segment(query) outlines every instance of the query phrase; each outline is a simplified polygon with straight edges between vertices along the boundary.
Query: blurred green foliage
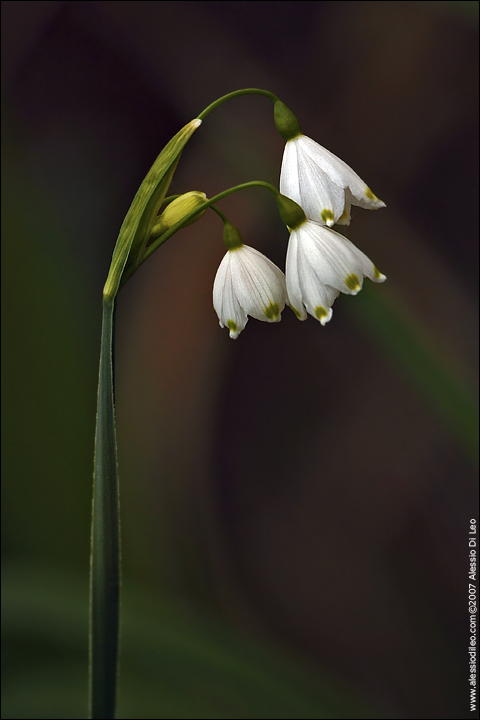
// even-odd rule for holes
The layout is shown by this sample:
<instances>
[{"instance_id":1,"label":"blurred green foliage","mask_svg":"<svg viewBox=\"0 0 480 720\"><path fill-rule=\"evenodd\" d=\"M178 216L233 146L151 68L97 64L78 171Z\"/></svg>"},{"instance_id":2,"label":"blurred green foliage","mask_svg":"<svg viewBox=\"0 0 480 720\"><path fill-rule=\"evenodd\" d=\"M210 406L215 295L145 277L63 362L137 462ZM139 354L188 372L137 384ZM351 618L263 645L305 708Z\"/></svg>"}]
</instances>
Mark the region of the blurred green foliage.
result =
<instances>
[{"instance_id":1,"label":"blurred green foliage","mask_svg":"<svg viewBox=\"0 0 480 720\"><path fill-rule=\"evenodd\" d=\"M82 286L59 219L49 199L35 183L25 166L23 156L14 136L9 133L3 156L2 213L2 325L3 341L2 364L2 467L3 471L2 502L9 510L3 517L4 552L29 552L84 568L88 555L82 539L88 535L91 488L96 372L91 361L89 332L81 317L82 307L91 308L92 300ZM8 117L5 131L11 127L12 119ZM93 395L85 394L85 388L90 388Z\"/></svg>"},{"instance_id":2,"label":"blurred green foliage","mask_svg":"<svg viewBox=\"0 0 480 720\"><path fill-rule=\"evenodd\" d=\"M478 401L476 389L468 384L457 369L445 357L427 328L422 326L418 319L412 316L399 297L389 292L382 296L368 288L360 295L358 303L349 307L362 324L372 335L392 362L408 375L431 406L433 411L441 418L455 442L471 463L473 467L478 469L479 430Z\"/></svg>"},{"instance_id":3,"label":"blurred green foliage","mask_svg":"<svg viewBox=\"0 0 480 720\"><path fill-rule=\"evenodd\" d=\"M324 674L316 674L300 658L296 663L280 649L275 653L223 626L206 613L198 609L194 610L182 601L157 597L137 589L135 594L125 587L122 605L122 621L119 706L117 716L121 718L326 718L372 718L377 716L355 694ZM4 691L2 695L2 718L82 718L86 714L87 610L88 589L82 579L66 571L7 564L3 568L2 621L4 664Z\"/></svg>"}]
</instances>

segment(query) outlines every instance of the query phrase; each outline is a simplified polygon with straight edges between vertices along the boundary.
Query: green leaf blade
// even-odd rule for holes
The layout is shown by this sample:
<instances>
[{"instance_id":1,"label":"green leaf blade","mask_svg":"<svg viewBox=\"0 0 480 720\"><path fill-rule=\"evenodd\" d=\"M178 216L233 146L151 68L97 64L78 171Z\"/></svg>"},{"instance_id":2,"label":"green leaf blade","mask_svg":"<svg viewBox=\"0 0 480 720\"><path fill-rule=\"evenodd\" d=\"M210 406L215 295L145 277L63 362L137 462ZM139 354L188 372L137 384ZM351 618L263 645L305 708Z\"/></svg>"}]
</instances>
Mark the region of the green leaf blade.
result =
<instances>
[{"instance_id":1,"label":"green leaf blade","mask_svg":"<svg viewBox=\"0 0 480 720\"><path fill-rule=\"evenodd\" d=\"M95 446L93 502L92 509L91 579L90 588L90 718L114 718L115 710L118 658L119 624L120 566L119 495L114 405L113 368L114 300L109 303L104 302L103 313Z\"/></svg>"}]
</instances>

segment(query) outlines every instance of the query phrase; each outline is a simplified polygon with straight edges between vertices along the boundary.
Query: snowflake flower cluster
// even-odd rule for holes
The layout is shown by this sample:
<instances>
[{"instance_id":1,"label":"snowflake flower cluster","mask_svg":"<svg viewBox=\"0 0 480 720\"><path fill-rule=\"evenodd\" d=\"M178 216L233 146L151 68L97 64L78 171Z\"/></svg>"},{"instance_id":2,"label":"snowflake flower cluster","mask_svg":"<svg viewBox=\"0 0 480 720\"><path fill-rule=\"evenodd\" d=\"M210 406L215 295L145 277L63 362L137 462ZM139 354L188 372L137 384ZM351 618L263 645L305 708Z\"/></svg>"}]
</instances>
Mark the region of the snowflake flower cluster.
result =
<instances>
[{"instance_id":1,"label":"snowflake flower cluster","mask_svg":"<svg viewBox=\"0 0 480 720\"><path fill-rule=\"evenodd\" d=\"M290 231L285 274L260 252L239 242L228 249L216 274L213 291L213 303L221 325L229 329L231 338L236 338L245 327L249 316L268 322L278 322L287 303L300 320L305 320L308 313L324 325L332 318L332 306L340 292L355 295L362 289L363 279L367 277L374 282L384 282L386 278L374 265L371 260L345 237L332 229L332 225L350 225L351 205L369 209L377 209L385 206L349 166L333 154L299 131L286 142L280 176L280 193L294 201L303 209L304 217Z\"/></svg>"}]
</instances>

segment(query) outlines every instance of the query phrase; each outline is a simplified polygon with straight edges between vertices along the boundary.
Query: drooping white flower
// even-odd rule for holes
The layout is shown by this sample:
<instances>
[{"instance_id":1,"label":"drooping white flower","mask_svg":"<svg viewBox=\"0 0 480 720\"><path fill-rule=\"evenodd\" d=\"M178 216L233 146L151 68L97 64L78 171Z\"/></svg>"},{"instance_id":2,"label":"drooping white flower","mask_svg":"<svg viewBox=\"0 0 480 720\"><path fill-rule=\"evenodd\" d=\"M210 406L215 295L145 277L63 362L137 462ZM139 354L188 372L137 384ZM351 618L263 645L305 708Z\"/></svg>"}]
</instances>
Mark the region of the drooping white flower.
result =
<instances>
[{"instance_id":1,"label":"drooping white flower","mask_svg":"<svg viewBox=\"0 0 480 720\"><path fill-rule=\"evenodd\" d=\"M285 305L287 297L284 273L263 254L251 247L242 244L241 246L228 250L221 262L216 275L213 288L213 302L221 327L228 327L231 338L235 339L245 327L249 315L259 320L270 322L278 322Z\"/></svg>"},{"instance_id":2,"label":"drooping white flower","mask_svg":"<svg viewBox=\"0 0 480 720\"><path fill-rule=\"evenodd\" d=\"M280 192L298 203L303 209L308 219L331 226L336 223L350 225L350 208L352 204L366 209L378 209L386 205L378 199L364 182L346 163L305 135L300 134L286 142L282 164L280 180Z\"/></svg>"},{"instance_id":3,"label":"drooping white flower","mask_svg":"<svg viewBox=\"0 0 480 720\"><path fill-rule=\"evenodd\" d=\"M286 260L286 280L288 301L298 318L302 320L306 319L308 313L325 325L332 317L332 305L340 292L355 295L361 290L364 276L375 282L382 282L387 279L373 264L366 255L353 245L347 238L317 222L308 220L291 231Z\"/></svg>"}]
</instances>

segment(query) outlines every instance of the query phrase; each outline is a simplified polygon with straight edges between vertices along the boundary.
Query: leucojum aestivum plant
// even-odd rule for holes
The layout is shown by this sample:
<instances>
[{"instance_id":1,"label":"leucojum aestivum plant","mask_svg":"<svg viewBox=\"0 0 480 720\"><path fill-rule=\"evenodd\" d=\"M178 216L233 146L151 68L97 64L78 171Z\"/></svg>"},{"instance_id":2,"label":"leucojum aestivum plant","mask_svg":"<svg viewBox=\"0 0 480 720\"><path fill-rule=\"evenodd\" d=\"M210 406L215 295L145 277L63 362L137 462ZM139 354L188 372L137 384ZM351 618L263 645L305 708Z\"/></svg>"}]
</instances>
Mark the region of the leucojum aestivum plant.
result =
<instances>
[{"instance_id":1,"label":"leucojum aestivum plant","mask_svg":"<svg viewBox=\"0 0 480 720\"><path fill-rule=\"evenodd\" d=\"M137 192L121 227L103 293L103 311L94 468L91 561L90 628L90 717L95 718L114 718L118 662L120 570L119 495L115 430L113 356L115 303L118 292L144 261L183 227L200 219L209 208L222 219L226 253L219 266L213 285L213 304L221 326L229 329L230 338L236 338L244 330L249 316L265 322L278 322L286 304L301 321L309 314L323 325L331 321L333 304L340 293L355 295L360 291L365 277L377 283L386 279L363 252L342 235L331 228L335 225L349 225L351 205L377 210L385 205L347 164L303 134L297 118L274 94L260 89L246 89L231 93L217 100L179 131L162 150ZM262 95L273 101L275 126L286 142L280 174L280 189L261 181L252 181L226 190L209 199L202 192L192 191L179 196L165 197L185 145L211 112L229 99L248 94ZM217 206L222 199L236 192L256 187L265 188L273 194L282 220L290 233L287 252L285 273L257 250L243 243L240 233Z\"/></svg>"}]
</instances>

